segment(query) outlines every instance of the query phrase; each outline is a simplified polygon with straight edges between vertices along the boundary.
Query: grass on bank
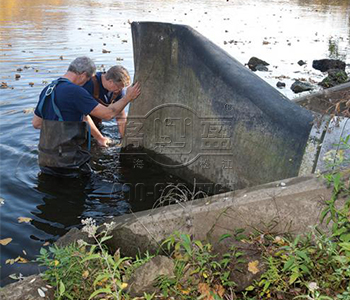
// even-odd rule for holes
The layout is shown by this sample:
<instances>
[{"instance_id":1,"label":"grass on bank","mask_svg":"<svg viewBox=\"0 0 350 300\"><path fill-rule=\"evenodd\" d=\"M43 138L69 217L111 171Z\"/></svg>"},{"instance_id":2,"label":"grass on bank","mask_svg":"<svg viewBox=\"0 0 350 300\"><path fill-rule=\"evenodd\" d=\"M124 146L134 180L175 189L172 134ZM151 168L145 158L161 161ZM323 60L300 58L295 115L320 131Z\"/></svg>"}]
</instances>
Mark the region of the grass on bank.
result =
<instances>
[{"instance_id":1,"label":"grass on bank","mask_svg":"<svg viewBox=\"0 0 350 300\"><path fill-rule=\"evenodd\" d=\"M294 237L288 234L274 234L272 230L245 235L243 230L239 230L233 235L226 234L221 237L221 241L229 238L255 247L261 254L264 264L264 269L260 277L242 291L236 292L236 283L231 274L243 266L253 273L262 271L257 263L248 261L244 253L233 244L225 253L220 255L213 250L213 245L205 241L194 240L187 234L176 232L162 243L158 253L169 255L175 262L174 277L160 276L156 283L159 289L159 293L147 294L137 299L190 299L223 300L237 299L246 300L271 299L350 300L350 191L349 170L344 172L335 168L345 161L341 151L336 154L331 152L327 158L333 163L334 171L323 176L333 191L331 199L327 200L320 221L330 225L330 233L325 233L314 227L305 235ZM132 299L127 291L128 281L136 269L150 260L153 256L148 253L139 257L121 257L119 251L111 253L104 243L111 238L109 231L113 225L106 223L101 232L92 219L86 219L83 228L94 240L93 245L80 241L76 244L61 248L54 246L41 249L37 262L49 268L43 275L48 282L55 287L55 299ZM349 148L349 137L342 141L342 147ZM343 204L339 207L340 199Z\"/></svg>"}]
</instances>

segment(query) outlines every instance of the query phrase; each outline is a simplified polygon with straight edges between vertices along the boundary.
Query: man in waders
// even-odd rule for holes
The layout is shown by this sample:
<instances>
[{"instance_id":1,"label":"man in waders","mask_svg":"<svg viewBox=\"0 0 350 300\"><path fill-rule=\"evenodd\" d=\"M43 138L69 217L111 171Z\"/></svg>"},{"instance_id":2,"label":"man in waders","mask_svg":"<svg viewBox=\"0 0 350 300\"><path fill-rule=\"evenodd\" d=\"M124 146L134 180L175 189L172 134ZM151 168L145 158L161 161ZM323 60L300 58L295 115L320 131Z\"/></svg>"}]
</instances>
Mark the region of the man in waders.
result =
<instances>
[{"instance_id":1,"label":"man in waders","mask_svg":"<svg viewBox=\"0 0 350 300\"><path fill-rule=\"evenodd\" d=\"M140 93L140 86L138 83L128 88L124 97L118 101L107 106L101 105L82 87L94 74L96 69L95 65L91 59L87 57L77 57L70 65L65 75L54 81L41 92L38 104L35 110L32 122L34 128L41 129L39 145L39 165L43 173L60 176L69 177L78 177L78 176L92 173L89 164L90 155L85 146L87 140L90 136L87 123L92 122L89 115L102 119L111 119L117 116L124 108L127 104L138 97ZM94 129L91 125L91 135Z\"/></svg>"},{"instance_id":2,"label":"man in waders","mask_svg":"<svg viewBox=\"0 0 350 300\"><path fill-rule=\"evenodd\" d=\"M101 72L97 72L90 80L85 83L83 87L102 105L106 106L119 100L123 97L123 88L130 85L130 76L128 72L124 67L120 66L113 66L106 73ZM124 108L116 118L120 135L120 137L124 137L126 120L126 113ZM109 139L104 137L98 131L95 138L101 146L108 146ZM102 120L98 118L91 116L94 123L98 129L102 128Z\"/></svg>"}]
</instances>

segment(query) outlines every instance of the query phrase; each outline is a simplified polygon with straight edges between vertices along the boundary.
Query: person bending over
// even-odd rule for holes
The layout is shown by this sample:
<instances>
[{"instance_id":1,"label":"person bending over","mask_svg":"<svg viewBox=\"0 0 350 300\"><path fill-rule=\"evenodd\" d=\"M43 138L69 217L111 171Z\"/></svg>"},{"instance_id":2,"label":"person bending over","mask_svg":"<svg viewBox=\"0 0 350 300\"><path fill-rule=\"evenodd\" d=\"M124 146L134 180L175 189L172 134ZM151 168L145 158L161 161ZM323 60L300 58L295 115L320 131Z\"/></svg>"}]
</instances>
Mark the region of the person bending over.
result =
<instances>
[{"instance_id":1,"label":"person bending over","mask_svg":"<svg viewBox=\"0 0 350 300\"><path fill-rule=\"evenodd\" d=\"M95 65L91 59L87 57L78 57L70 64L66 73L62 76L44 88L40 95L38 103L35 110L32 122L34 128L40 129L39 154L38 158L40 167L43 173L60 176L71 177L77 177L83 174L91 174L91 169L89 165L90 153L85 149L86 145L87 137L90 138L87 128L91 127L91 134L95 134L93 126L88 126L87 123L94 125L90 116L108 120L118 116L128 103L135 99L139 96L141 91L139 83L136 83L128 88L124 97L117 101L107 106L100 104L82 87L94 74L96 69Z\"/></svg>"},{"instance_id":2,"label":"person bending over","mask_svg":"<svg viewBox=\"0 0 350 300\"><path fill-rule=\"evenodd\" d=\"M110 104L120 100L123 96L123 88L130 85L130 76L127 70L122 66L112 66L106 73L101 72L97 72L90 80L86 82L83 86L101 105L107 106ZM97 128L96 129L96 134L94 137L98 142L102 146L107 146L110 140L102 135L99 130L102 126L102 119L92 116L92 119ZM124 137L126 120L126 113L124 108L116 118L120 135L122 138Z\"/></svg>"}]
</instances>

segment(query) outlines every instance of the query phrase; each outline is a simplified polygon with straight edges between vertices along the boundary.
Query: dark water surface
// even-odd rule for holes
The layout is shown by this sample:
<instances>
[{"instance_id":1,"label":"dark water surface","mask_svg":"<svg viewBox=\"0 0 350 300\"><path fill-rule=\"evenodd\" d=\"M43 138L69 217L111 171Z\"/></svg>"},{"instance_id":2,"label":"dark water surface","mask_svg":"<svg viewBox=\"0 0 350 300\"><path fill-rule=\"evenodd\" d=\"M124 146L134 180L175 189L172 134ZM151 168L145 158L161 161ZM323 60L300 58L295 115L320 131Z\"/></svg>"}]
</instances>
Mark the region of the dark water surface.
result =
<instances>
[{"instance_id":1,"label":"dark water surface","mask_svg":"<svg viewBox=\"0 0 350 300\"><path fill-rule=\"evenodd\" d=\"M1 285L11 282L7 275L14 273L28 274L37 271L37 267L26 264L5 264L6 260L20 256L32 260L42 245L55 240L71 228L78 225L82 218L91 217L102 221L109 217L126 213L131 209L137 211L152 207L155 196L153 190L156 183L172 182L176 179L163 173L155 166L136 161L131 156L121 163L119 159L119 148L105 149L93 148L93 165L97 174L88 180L60 180L38 175L39 170L36 162L39 133L31 127L32 110L36 103L40 92L47 83L63 74L71 60L78 56L87 55L94 59L99 69L106 69L115 64L122 64L133 73L132 44L129 21L164 21L190 25L220 46L241 62L246 63L252 55L270 62L269 72L257 72L260 76L274 86L280 78L287 84L287 88L280 91L290 98L295 97L289 88L294 78L305 78L311 81L320 81L325 75L311 68L312 60L330 57L350 62L350 0L229 0L197 0L185 3L179 0L126 0L122 1L102 0L0 0L0 82L6 83L10 88L0 90L0 130L1 184L0 197L1 239L12 238L12 243L1 247ZM115 121L107 122L104 131L108 136L116 137ZM31 223L18 223L18 217L32 218ZM308 63L301 67L297 63L301 59ZM20 78L16 81L15 74L20 74Z\"/></svg>"}]
</instances>

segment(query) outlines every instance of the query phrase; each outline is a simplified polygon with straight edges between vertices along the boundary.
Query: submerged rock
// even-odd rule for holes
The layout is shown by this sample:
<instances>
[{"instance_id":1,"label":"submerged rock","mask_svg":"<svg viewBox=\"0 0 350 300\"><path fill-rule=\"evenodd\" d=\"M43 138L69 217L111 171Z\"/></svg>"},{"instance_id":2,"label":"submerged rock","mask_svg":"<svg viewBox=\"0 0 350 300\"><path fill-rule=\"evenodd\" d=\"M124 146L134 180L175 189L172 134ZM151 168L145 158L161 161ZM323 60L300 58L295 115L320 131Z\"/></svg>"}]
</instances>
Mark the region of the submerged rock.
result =
<instances>
[{"instance_id":1,"label":"submerged rock","mask_svg":"<svg viewBox=\"0 0 350 300\"><path fill-rule=\"evenodd\" d=\"M346 82L348 81L348 76L346 72L340 69L332 69L328 71L328 76L322 80L319 84L321 86L325 88L328 88L333 87Z\"/></svg>"},{"instance_id":2,"label":"submerged rock","mask_svg":"<svg viewBox=\"0 0 350 300\"><path fill-rule=\"evenodd\" d=\"M263 65L260 64L256 66L256 70L259 71L266 71L264 72L268 71L268 68L264 65Z\"/></svg>"},{"instance_id":3,"label":"submerged rock","mask_svg":"<svg viewBox=\"0 0 350 300\"><path fill-rule=\"evenodd\" d=\"M276 85L278 88L285 88L286 86L286 84L284 82L278 81Z\"/></svg>"},{"instance_id":4,"label":"submerged rock","mask_svg":"<svg viewBox=\"0 0 350 300\"><path fill-rule=\"evenodd\" d=\"M298 62L298 66L299 64L301 66L306 64L306 62L302 60L299 60Z\"/></svg>"},{"instance_id":5,"label":"submerged rock","mask_svg":"<svg viewBox=\"0 0 350 300\"><path fill-rule=\"evenodd\" d=\"M261 71L265 65L266 66L268 66L270 64L256 57L251 57L247 64L249 68L253 71L257 71L257 70ZM266 69L267 71L267 69L265 66Z\"/></svg>"},{"instance_id":6,"label":"submerged rock","mask_svg":"<svg viewBox=\"0 0 350 300\"><path fill-rule=\"evenodd\" d=\"M336 69L345 70L346 65L344 61L333 59L322 59L320 60L314 60L312 66L313 68L322 71L320 72L325 72L331 69Z\"/></svg>"},{"instance_id":7,"label":"submerged rock","mask_svg":"<svg viewBox=\"0 0 350 300\"><path fill-rule=\"evenodd\" d=\"M309 91L314 89L314 86L307 82L304 82L297 80L292 84L291 89L294 93L300 93L305 91Z\"/></svg>"}]
</instances>

